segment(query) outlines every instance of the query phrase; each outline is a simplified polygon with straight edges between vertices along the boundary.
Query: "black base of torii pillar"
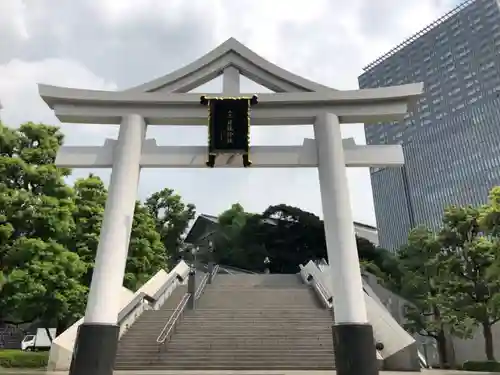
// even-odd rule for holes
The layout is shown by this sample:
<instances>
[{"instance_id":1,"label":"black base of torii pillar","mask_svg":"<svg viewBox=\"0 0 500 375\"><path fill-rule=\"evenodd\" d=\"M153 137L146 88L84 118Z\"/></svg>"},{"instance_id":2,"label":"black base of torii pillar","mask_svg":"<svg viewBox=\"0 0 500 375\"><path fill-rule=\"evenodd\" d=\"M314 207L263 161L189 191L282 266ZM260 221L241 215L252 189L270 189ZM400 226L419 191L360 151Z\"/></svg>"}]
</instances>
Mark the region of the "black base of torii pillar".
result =
<instances>
[{"instance_id":1,"label":"black base of torii pillar","mask_svg":"<svg viewBox=\"0 0 500 375\"><path fill-rule=\"evenodd\" d=\"M379 373L379 364L377 358L374 339L372 326L369 324L333 324L332 330L335 358L336 373L339 375L375 375Z\"/></svg>"},{"instance_id":2,"label":"black base of torii pillar","mask_svg":"<svg viewBox=\"0 0 500 375\"><path fill-rule=\"evenodd\" d=\"M76 340L69 375L112 375L116 356L120 329L119 325L97 324L84 324L79 327Z\"/></svg>"}]
</instances>

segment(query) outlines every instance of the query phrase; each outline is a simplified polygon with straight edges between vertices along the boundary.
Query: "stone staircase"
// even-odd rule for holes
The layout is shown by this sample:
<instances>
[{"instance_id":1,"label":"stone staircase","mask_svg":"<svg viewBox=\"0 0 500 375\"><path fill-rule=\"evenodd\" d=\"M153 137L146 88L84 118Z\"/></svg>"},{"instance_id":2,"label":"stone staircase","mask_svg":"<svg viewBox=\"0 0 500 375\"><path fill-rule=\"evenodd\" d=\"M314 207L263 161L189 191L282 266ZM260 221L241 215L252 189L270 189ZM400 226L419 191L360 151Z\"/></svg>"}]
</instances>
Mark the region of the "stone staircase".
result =
<instances>
[{"instance_id":1,"label":"stone staircase","mask_svg":"<svg viewBox=\"0 0 500 375\"><path fill-rule=\"evenodd\" d=\"M187 285L181 285L176 288L159 310L146 310L141 315L120 339L115 364L115 369L119 370L147 368L152 363L158 360L158 345L156 341L159 334L183 297L187 292ZM199 271L196 276L197 286L204 274Z\"/></svg>"},{"instance_id":2,"label":"stone staircase","mask_svg":"<svg viewBox=\"0 0 500 375\"><path fill-rule=\"evenodd\" d=\"M334 368L334 357L331 330L332 318L330 313L320 305L314 292L302 283L298 275L218 275L198 302L196 310L187 311L175 334L167 345L166 349L157 360L147 365L147 369L184 370L329 370ZM138 366L132 369L145 368Z\"/></svg>"}]
</instances>

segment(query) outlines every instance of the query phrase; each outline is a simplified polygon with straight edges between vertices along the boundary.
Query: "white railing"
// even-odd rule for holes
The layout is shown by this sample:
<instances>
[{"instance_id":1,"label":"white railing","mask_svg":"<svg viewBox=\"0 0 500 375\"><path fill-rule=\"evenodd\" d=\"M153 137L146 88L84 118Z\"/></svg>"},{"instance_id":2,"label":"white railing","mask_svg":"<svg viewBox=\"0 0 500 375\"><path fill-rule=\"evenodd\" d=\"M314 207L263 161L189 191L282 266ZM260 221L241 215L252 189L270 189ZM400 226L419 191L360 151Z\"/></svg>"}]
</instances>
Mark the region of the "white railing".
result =
<instances>
[{"instance_id":1,"label":"white railing","mask_svg":"<svg viewBox=\"0 0 500 375\"><path fill-rule=\"evenodd\" d=\"M329 309L333 309L333 300L321 281L322 277L321 273L316 267L312 267L311 262L304 266L300 265L300 274L302 278L305 283L313 286L313 288L318 295L322 302L325 307Z\"/></svg>"},{"instance_id":2,"label":"white railing","mask_svg":"<svg viewBox=\"0 0 500 375\"><path fill-rule=\"evenodd\" d=\"M186 278L189 268L185 262L181 261L168 274L165 270L161 270L149 280L135 293L123 287L120 293L120 303L122 307L119 314L120 330L120 335L123 335L127 330L141 316L144 311L154 308L158 308L170 295L175 288L183 282ZM83 317L53 340L49 356L49 362L47 368L51 371L67 371L70 366L73 353L74 343L76 339L78 328L83 322ZM170 275L179 275L179 278L172 279ZM162 291L161 295L157 295L153 298L161 289ZM166 283L170 286L165 288Z\"/></svg>"},{"instance_id":3,"label":"white railing","mask_svg":"<svg viewBox=\"0 0 500 375\"><path fill-rule=\"evenodd\" d=\"M166 279L160 286L156 285L155 278L160 276L160 272L152 278L142 287L139 290L134 297L120 312L118 318L118 323L120 326L120 337L124 334L141 315L145 310L158 310L170 296L175 289L186 281L189 268L185 262L181 261L168 274Z\"/></svg>"},{"instance_id":4,"label":"white railing","mask_svg":"<svg viewBox=\"0 0 500 375\"><path fill-rule=\"evenodd\" d=\"M151 302L147 300L147 295L140 293L133 298L121 311L118 317L118 323L120 327L119 337L121 337L130 327L142 314L144 311L152 309Z\"/></svg>"},{"instance_id":5,"label":"white railing","mask_svg":"<svg viewBox=\"0 0 500 375\"><path fill-rule=\"evenodd\" d=\"M374 293L370 287L364 288L366 310L367 310L368 319L373 328L376 341L382 343L384 348L379 351L381 355L386 358L398 352L411 344L415 343L415 339L401 327L388 310L381 304L376 301L376 294L372 297L369 293ZM332 276L330 267L326 264L321 264L317 265L311 261L303 267L306 273L310 274L322 284L330 297L334 298L331 283L335 282ZM368 285L363 281L364 286Z\"/></svg>"}]
</instances>

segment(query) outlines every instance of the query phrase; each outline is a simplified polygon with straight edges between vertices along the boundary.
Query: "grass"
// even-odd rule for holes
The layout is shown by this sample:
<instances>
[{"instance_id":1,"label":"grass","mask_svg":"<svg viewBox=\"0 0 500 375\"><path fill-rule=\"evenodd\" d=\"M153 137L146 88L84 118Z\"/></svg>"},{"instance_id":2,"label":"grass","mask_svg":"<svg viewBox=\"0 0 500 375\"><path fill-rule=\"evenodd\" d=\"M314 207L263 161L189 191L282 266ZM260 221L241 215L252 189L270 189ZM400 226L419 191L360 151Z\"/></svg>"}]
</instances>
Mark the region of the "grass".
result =
<instances>
[{"instance_id":1,"label":"grass","mask_svg":"<svg viewBox=\"0 0 500 375\"><path fill-rule=\"evenodd\" d=\"M6 349L4 350L0 350L0 368L19 369L39 369L44 368L47 366L49 355L49 351L39 352L24 352L20 350L14 350Z\"/></svg>"}]
</instances>

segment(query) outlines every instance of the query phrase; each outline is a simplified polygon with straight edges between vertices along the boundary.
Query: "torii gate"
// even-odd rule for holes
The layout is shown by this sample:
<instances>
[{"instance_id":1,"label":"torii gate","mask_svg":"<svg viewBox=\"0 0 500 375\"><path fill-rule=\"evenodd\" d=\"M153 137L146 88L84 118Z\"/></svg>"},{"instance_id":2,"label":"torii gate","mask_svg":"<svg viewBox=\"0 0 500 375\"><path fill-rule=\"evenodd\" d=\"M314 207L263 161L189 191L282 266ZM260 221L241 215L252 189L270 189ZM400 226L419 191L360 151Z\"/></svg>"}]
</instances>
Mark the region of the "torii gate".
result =
<instances>
[{"instance_id":1,"label":"torii gate","mask_svg":"<svg viewBox=\"0 0 500 375\"><path fill-rule=\"evenodd\" d=\"M109 191L85 316L76 340L74 363L70 375L111 375L118 341L119 296L123 280L139 176L141 168L206 168L207 146L158 146L154 139L145 139L147 125L166 125L207 126L207 109L200 105L200 95L187 92L219 76L223 76L223 96L246 96L240 93L240 73L276 93L259 95L259 104L251 111L251 124L257 126L314 124L315 139L305 139L301 146L254 146L249 148L254 168L318 167L327 246L328 261L336 278L333 286L335 319L333 327L337 373L341 375L372 375L378 373L372 328L367 320L345 167L399 166L403 164L402 148L398 145L384 145L376 146L356 145L352 139L342 141L340 123L371 123L401 119L407 114L409 107L423 91L423 83L373 89L338 91L295 75L262 58L232 37L215 49L192 63L163 77L125 91L115 92L76 89L39 85L39 93L61 122L96 124L120 124L118 140L106 140L104 146L62 146L56 158L56 165L72 168L112 168ZM216 167L237 168L243 166L239 160L228 155L219 157Z\"/></svg>"}]
</instances>

